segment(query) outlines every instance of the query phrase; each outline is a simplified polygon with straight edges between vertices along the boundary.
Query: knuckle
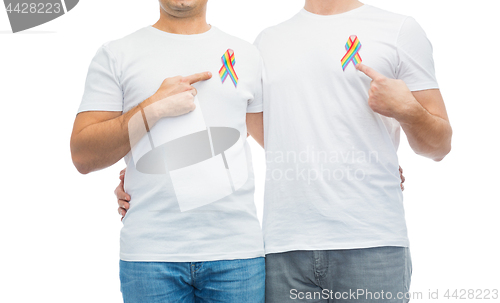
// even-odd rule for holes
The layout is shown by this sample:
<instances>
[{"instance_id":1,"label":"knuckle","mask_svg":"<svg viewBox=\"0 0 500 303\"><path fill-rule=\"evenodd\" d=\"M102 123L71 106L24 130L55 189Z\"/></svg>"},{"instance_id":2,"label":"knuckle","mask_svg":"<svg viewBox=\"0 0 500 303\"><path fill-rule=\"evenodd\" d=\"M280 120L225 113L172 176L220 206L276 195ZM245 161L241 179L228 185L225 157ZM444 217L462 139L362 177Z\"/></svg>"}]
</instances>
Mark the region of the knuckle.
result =
<instances>
[{"instance_id":1,"label":"knuckle","mask_svg":"<svg viewBox=\"0 0 500 303\"><path fill-rule=\"evenodd\" d=\"M172 85L180 81L181 79L181 77L179 76L174 76L176 77L166 78L163 83L165 85Z\"/></svg>"}]
</instances>

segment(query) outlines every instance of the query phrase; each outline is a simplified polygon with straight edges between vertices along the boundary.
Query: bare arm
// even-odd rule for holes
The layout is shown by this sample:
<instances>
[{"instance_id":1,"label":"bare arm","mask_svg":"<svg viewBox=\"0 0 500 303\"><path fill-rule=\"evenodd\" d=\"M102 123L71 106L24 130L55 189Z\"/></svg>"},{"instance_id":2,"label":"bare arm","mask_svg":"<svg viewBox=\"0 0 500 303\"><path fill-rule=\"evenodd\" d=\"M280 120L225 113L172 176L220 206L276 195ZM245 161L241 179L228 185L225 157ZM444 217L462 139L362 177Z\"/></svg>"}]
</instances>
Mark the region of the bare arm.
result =
<instances>
[{"instance_id":1,"label":"bare arm","mask_svg":"<svg viewBox=\"0 0 500 303\"><path fill-rule=\"evenodd\" d=\"M250 135L256 140L258 144L264 147L264 140L263 119L263 113L261 112L259 113L247 113L246 118L247 130Z\"/></svg>"},{"instance_id":2,"label":"bare arm","mask_svg":"<svg viewBox=\"0 0 500 303\"><path fill-rule=\"evenodd\" d=\"M357 68L373 80L370 87L368 105L376 112L382 115L394 118L399 121L408 138L411 147L418 154L432 159L436 161L442 160L451 150L451 143L452 131L447 114L443 99L439 90L435 89L420 91L412 93L402 80L389 79L369 67L358 63Z\"/></svg>"},{"instance_id":3,"label":"bare arm","mask_svg":"<svg viewBox=\"0 0 500 303\"><path fill-rule=\"evenodd\" d=\"M153 127L158 120L165 117L182 115L194 110L193 98L197 91L190 85L198 81L209 79L212 76L208 73L201 73L187 77L181 77L167 78L156 93L125 114L118 112L106 112L98 111L81 113L76 116L70 143L73 162L78 171L84 174L107 167L115 163L128 153L135 142L130 142L131 134L136 138L140 138L145 134L140 133L144 128L129 129L131 118L142 111L142 115L147 107L152 114L148 115L147 123L148 127Z\"/></svg>"},{"instance_id":4,"label":"bare arm","mask_svg":"<svg viewBox=\"0 0 500 303\"><path fill-rule=\"evenodd\" d=\"M451 150L451 145L452 129L447 114L443 99L439 90L435 89L433 90L428 90L413 92L413 96L418 103L415 103L413 109L409 111L407 119L400 121L401 125L407 136L410 145L417 154L428 157L436 161L442 160Z\"/></svg>"},{"instance_id":5,"label":"bare arm","mask_svg":"<svg viewBox=\"0 0 500 303\"><path fill-rule=\"evenodd\" d=\"M73 162L80 173L84 174L107 167L115 163L125 155L130 149L127 126L130 117L138 111L138 106L123 116L120 112L85 112L78 114L75 120L70 144Z\"/></svg>"}]
</instances>

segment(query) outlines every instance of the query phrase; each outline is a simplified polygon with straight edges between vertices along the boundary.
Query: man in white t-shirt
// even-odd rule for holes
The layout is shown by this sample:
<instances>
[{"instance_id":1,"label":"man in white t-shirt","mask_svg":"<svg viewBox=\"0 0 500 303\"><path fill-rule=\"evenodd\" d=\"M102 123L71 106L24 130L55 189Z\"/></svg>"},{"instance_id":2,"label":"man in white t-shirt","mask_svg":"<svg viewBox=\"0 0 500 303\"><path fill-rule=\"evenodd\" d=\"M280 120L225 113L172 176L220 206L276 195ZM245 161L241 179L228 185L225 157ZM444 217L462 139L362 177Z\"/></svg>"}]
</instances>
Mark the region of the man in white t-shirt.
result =
<instances>
[{"instance_id":1,"label":"man in white t-shirt","mask_svg":"<svg viewBox=\"0 0 500 303\"><path fill-rule=\"evenodd\" d=\"M411 146L416 153L438 161L442 160L451 149L451 128L435 76L431 45L422 29L414 19L375 8L355 0L334 1L306 0L305 8L289 20L263 31L255 42L264 60L264 113L265 143L267 166L263 226L266 255L266 302L294 302L301 299L308 302L407 302L412 270L397 157L400 129L404 130ZM129 207L122 198L120 206ZM118 198L125 194L118 188Z\"/></svg>"},{"instance_id":2,"label":"man in white t-shirt","mask_svg":"<svg viewBox=\"0 0 500 303\"><path fill-rule=\"evenodd\" d=\"M262 116L262 59L255 46L229 35L206 23L207 0L160 0L160 21L120 39L106 43L98 50L90 65L84 93L71 137L71 151L74 164L84 174L105 168L124 158L127 165L125 189L133 196L120 236L120 279L124 302L264 302L265 265L262 233L254 202L254 181L250 150L246 141L248 132L262 143L263 137Z\"/></svg>"},{"instance_id":3,"label":"man in white t-shirt","mask_svg":"<svg viewBox=\"0 0 500 303\"><path fill-rule=\"evenodd\" d=\"M439 162L451 149L451 128L435 76L431 45L422 29L413 18L392 13L355 1L330 1L308 0L303 10L289 20L263 31L255 42L264 60L264 118L267 167L263 227L266 256L266 301L271 302L291 302L300 297L313 297L308 302L379 302L406 302L411 278L411 263L398 166L397 151L401 126L415 152Z\"/></svg>"}]
</instances>

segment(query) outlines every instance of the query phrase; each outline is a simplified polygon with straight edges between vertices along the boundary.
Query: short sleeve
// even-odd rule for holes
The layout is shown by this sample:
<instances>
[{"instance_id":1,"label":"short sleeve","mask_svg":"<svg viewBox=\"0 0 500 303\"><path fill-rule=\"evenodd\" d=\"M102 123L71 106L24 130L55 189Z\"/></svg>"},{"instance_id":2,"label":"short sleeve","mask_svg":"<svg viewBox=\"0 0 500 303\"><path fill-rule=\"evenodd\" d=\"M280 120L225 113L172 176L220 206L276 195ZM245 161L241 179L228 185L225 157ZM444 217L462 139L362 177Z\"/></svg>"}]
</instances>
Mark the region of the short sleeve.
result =
<instances>
[{"instance_id":1,"label":"short sleeve","mask_svg":"<svg viewBox=\"0 0 500 303\"><path fill-rule=\"evenodd\" d=\"M436 80L432 46L424 31L414 18L407 17L404 22L399 33L397 43L397 49L399 57L399 62L396 77L404 81L411 91L416 91L439 88Z\"/></svg>"},{"instance_id":2,"label":"short sleeve","mask_svg":"<svg viewBox=\"0 0 500 303\"><path fill-rule=\"evenodd\" d=\"M257 37L254 41L253 45L256 47L260 50L260 47L263 35L264 35L264 31L262 31Z\"/></svg>"},{"instance_id":3,"label":"short sleeve","mask_svg":"<svg viewBox=\"0 0 500 303\"><path fill-rule=\"evenodd\" d=\"M123 111L123 94L117 71L117 65L116 60L107 48L105 44L99 49L91 62L87 75L83 97L77 113L88 111Z\"/></svg>"},{"instance_id":4,"label":"short sleeve","mask_svg":"<svg viewBox=\"0 0 500 303\"><path fill-rule=\"evenodd\" d=\"M260 65L258 69L259 70L257 80L255 84L254 85L254 91L253 98L249 100L248 101L247 109L247 113L258 113L263 112L263 86L262 79L264 71L264 67L262 58L261 58L259 54L259 65Z\"/></svg>"}]
</instances>

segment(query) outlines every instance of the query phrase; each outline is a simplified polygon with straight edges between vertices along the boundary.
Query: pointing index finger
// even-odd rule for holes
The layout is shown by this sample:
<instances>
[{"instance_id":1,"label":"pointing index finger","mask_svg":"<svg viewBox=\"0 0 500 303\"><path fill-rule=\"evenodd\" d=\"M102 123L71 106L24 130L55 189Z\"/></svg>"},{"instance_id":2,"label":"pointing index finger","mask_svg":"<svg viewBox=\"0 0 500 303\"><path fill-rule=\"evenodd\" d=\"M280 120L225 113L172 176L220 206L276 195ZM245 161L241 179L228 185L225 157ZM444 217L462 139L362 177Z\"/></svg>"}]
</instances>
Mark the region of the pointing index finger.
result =
<instances>
[{"instance_id":1,"label":"pointing index finger","mask_svg":"<svg viewBox=\"0 0 500 303\"><path fill-rule=\"evenodd\" d=\"M384 76L373 69L361 63L360 63L356 65L356 67L357 69L365 74L373 80L378 80L383 79L386 77Z\"/></svg>"},{"instance_id":2,"label":"pointing index finger","mask_svg":"<svg viewBox=\"0 0 500 303\"><path fill-rule=\"evenodd\" d=\"M189 84L193 84L198 82L200 81L204 81L210 79L212 76L213 75L209 72L201 72L203 73L199 73L188 76L183 79L189 83Z\"/></svg>"}]
</instances>

